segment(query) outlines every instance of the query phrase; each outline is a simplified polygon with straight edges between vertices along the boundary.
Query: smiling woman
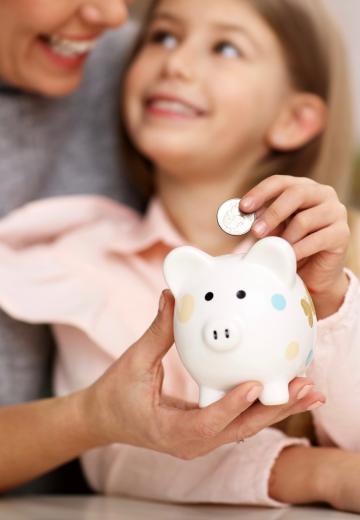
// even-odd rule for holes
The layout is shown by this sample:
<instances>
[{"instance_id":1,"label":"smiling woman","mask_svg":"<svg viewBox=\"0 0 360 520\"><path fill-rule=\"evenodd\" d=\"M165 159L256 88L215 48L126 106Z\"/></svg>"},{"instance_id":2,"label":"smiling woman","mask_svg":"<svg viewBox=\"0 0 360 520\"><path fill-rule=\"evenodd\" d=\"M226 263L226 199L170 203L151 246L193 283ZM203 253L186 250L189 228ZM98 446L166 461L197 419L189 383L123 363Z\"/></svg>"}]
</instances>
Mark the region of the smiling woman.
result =
<instances>
[{"instance_id":1,"label":"smiling woman","mask_svg":"<svg viewBox=\"0 0 360 520\"><path fill-rule=\"evenodd\" d=\"M130 204L136 204L136 199L127 181L118 152L120 145L117 133L118 117L118 95L121 73L127 49L134 35L134 27L130 24L120 30L106 31L122 25L127 19L127 2L119 0L0 0L0 176L1 180L0 209L1 216L31 200L58 195L81 193L92 193L107 195ZM11 319L0 311L0 414L3 406L32 400L50 395L50 365L54 345L47 327L30 325ZM59 473L30 486L32 491L67 490L80 478L70 479ZM31 414L24 433L31 437L31 423L35 428L36 414ZM64 453L59 462L65 462Z\"/></svg>"},{"instance_id":2,"label":"smiling woman","mask_svg":"<svg viewBox=\"0 0 360 520\"><path fill-rule=\"evenodd\" d=\"M78 0L64 0L60 2L49 0L36 0L31 3L31 9L27 0L2 0L0 4L0 76L8 82L18 87L48 95L65 95L77 87L82 77L84 62L100 37L105 30L117 27L126 21L127 15L127 2L116 0L101 2L97 0L89 3Z\"/></svg>"}]
</instances>

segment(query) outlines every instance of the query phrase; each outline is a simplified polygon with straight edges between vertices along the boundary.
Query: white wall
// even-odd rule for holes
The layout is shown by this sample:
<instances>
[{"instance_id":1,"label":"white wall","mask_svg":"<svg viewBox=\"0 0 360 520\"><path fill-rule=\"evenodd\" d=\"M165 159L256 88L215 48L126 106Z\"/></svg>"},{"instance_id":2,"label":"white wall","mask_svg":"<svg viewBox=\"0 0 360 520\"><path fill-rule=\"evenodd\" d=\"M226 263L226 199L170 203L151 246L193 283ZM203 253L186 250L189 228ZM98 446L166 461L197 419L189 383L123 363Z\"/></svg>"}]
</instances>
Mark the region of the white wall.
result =
<instances>
[{"instance_id":1,"label":"white wall","mask_svg":"<svg viewBox=\"0 0 360 520\"><path fill-rule=\"evenodd\" d=\"M354 87L354 92L357 126L359 141L360 143L360 0L324 0L326 4L330 7L335 14L339 24L343 30L343 33L348 46L350 61Z\"/></svg>"}]
</instances>

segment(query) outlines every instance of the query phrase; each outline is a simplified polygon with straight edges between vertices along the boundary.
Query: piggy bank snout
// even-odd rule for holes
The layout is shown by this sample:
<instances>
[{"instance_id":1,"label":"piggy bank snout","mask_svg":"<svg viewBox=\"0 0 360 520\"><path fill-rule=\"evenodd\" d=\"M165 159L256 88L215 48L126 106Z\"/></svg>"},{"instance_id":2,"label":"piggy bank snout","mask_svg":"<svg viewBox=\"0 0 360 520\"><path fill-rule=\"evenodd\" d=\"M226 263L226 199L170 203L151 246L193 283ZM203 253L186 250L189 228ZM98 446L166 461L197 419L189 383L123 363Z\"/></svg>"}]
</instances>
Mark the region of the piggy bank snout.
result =
<instances>
[{"instance_id":1,"label":"piggy bank snout","mask_svg":"<svg viewBox=\"0 0 360 520\"><path fill-rule=\"evenodd\" d=\"M234 348L239 344L241 337L241 331L240 324L235 319L227 318L221 319L213 319L206 322L203 328L203 338L207 346L218 351L226 351Z\"/></svg>"}]
</instances>

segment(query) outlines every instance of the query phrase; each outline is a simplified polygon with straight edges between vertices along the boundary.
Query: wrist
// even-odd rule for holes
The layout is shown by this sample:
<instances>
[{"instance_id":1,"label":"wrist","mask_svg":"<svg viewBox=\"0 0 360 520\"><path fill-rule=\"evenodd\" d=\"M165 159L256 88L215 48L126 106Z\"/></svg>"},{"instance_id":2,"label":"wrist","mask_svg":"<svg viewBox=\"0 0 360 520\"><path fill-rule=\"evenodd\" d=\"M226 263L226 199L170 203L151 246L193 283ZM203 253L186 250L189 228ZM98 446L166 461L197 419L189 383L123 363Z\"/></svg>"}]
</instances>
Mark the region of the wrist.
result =
<instances>
[{"instance_id":1,"label":"wrist","mask_svg":"<svg viewBox=\"0 0 360 520\"><path fill-rule=\"evenodd\" d=\"M301 504L321 502L329 502L332 491L332 482L336 481L332 473L329 479L329 470L334 471L337 465L331 464L331 459L332 453L327 453L337 450L295 445L283 449L273 466L269 483L269 495L274 499L280 502L291 504Z\"/></svg>"},{"instance_id":2,"label":"wrist","mask_svg":"<svg viewBox=\"0 0 360 520\"><path fill-rule=\"evenodd\" d=\"M96 397L95 392L92 391L92 386L68 396L72 399L72 407L73 413L72 417L75 424L75 429L78 433L79 440L82 447L82 451L87 451L87 450L102 446L108 443L106 437L101 428L102 423L101 419L96 413L97 408L96 403Z\"/></svg>"},{"instance_id":3,"label":"wrist","mask_svg":"<svg viewBox=\"0 0 360 520\"><path fill-rule=\"evenodd\" d=\"M309 289L316 311L317 317L319 320L324 319L331 315L336 313L339 310L343 303L349 286L350 281L345 271L342 271L337 280L329 288L319 291Z\"/></svg>"}]
</instances>

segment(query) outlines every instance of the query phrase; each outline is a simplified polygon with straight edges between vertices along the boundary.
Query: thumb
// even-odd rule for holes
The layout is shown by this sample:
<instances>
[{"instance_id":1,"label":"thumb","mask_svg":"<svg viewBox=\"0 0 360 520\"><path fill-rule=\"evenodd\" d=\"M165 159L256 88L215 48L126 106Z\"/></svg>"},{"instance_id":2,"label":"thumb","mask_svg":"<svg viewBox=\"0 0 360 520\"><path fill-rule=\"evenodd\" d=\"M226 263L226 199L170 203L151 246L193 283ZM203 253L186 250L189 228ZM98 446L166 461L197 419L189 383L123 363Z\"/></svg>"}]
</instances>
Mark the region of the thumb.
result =
<instances>
[{"instance_id":1,"label":"thumb","mask_svg":"<svg viewBox=\"0 0 360 520\"><path fill-rule=\"evenodd\" d=\"M174 303L174 299L170 291L167 289L162 292L159 302L158 314L148 329L140 339L134 344L137 354L141 355L142 362L150 368L154 367L159 362L174 343L173 325Z\"/></svg>"}]
</instances>

